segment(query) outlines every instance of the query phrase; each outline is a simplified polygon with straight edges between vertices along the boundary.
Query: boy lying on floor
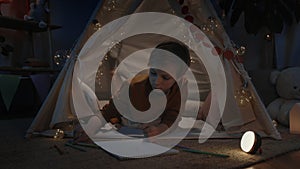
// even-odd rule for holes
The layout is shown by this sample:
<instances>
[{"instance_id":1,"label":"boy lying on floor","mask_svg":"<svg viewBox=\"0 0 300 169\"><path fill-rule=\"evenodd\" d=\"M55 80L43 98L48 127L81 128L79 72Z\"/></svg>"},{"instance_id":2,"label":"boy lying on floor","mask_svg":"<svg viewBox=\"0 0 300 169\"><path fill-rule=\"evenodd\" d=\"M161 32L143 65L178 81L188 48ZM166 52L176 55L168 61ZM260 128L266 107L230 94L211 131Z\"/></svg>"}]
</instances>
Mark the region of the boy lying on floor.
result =
<instances>
[{"instance_id":1,"label":"boy lying on floor","mask_svg":"<svg viewBox=\"0 0 300 169\"><path fill-rule=\"evenodd\" d=\"M128 85L129 87L129 96L131 104L139 111L145 112L151 108L151 105L149 101L149 95L154 89L158 89L164 92L167 101L161 115L154 121L147 123L139 123L132 121L130 115L126 117L118 111L114 103L113 99L110 99L109 103L103 107L101 114L106 121L101 120L97 115L91 117L85 125L85 131L84 130L79 126L75 129L74 141L81 142L88 141L89 139L85 132L88 132L88 135L93 135L107 122L111 122L113 124L121 124L126 126L135 127L143 130L146 136L149 137L160 134L167 130L176 120L181 108L183 108L186 101L187 91L187 81L183 76L190 65L190 56L188 48L183 44L176 42L165 42L154 47L159 50L153 50L150 56L148 64L150 68L148 75L136 75L128 84L128 81L124 82L120 90L113 98L120 101L127 108L131 106L125 104L127 100L124 100L123 93L128 91L124 86ZM171 55L176 56L186 64L178 66L178 62L166 55ZM169 72L171 72L171 74L157 68L160 67ZM179 85L181 86L183 93L180 93ZM171 76L176 74L176 77ZM131 111L130 109L124 111ZM176 81L181 83L177 84ZM182 106L181 103L185 103Z\"/></svg>"}]
</instances>

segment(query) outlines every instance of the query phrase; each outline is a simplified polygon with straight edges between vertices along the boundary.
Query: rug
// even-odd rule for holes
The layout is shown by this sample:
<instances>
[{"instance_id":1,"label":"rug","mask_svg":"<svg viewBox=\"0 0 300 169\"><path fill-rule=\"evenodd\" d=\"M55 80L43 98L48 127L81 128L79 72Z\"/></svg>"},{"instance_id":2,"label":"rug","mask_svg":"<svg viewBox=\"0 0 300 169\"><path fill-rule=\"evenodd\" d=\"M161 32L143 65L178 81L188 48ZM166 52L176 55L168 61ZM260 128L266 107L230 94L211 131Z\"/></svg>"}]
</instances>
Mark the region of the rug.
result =
<instances>
[{"instance_id":1,"label":"rug","mask_svg":"<svg viewBox=\"0 0 300 169\"><path fill-rule=\"evenodd\" d=\"M0 130L1 136L0 143L1 147L0 152L0 158L1 168L11 168L35 169L43 168L48 169L72 168L70 169L117 168L127 169L136 168L172 168L188 169L192 168L213 169L218 169L243 168L260 162L265 161L285 153L300 149L300 135L292 135L288 133L288 129L284 128L278 128L283 137L282 141L265 138L262 141L263 154L257 154L253 155L247 154L241 151L239 145L239 139L211 139L200 145L197 140L183 140L180 145L194 149L216 153L226 154L231 157L225 158L202 154L196 154L188 152L184 152L179 149L179 153L174 155L154 157L149 158L121 161L117 159L100 149L85 147L80 150L64 145L68 139L58 139L39 137L26 140L23 137L30 124L32 119L17 119L15 120L0 120Z\"/></svg>"},{"instance_id":2,"label":"rug","mask_svg":"<svg viewBox=\"0 0 300 169\"><path fill-rule=\"evenodd\" d=\"M288 128L280 127L279 126L278 130L281 134L283 140L276 140L269 138L263 138L261 147L262 149L262 154L257 153L252 155L253 154L248 154L240 150L240 139L211 139L206 142L202 144L198 144L193 142L184 141L180 144L191 147L194 149L199 149L205 151L224 154L231 156L228 158L220 158L212 156L208 157L204 157L210 159L207 161L203 161L203 156L199 162L193 162L198 164L202 168L216 168L225 169L229 168L231 169L248 167L258 163L266 161L278 156L297 150L300 150L300 135L296 135L290 134Z\"/></svg>"}]
</instances>

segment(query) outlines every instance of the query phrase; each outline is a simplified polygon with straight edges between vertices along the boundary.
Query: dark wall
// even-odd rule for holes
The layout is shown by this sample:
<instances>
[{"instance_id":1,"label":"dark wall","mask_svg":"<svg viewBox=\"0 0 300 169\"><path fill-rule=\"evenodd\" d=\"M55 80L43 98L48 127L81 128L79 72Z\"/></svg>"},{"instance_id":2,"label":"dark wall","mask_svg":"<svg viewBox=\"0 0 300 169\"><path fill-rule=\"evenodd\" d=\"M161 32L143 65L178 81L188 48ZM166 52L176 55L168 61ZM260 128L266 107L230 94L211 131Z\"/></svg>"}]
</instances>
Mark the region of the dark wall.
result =
<instances>
[{"instance_id":1,"label":"dark wall","mask_svg":"<svg viewBox=\"0 0 300 169\"><path fill-rule=\"evenodd\" d=\"M6 40L5 43L10 44L15 50L8 56L0 55L0 66L7 66L20 67L24 66L24 62L29 58L34 58L40 61L47 62L51 62L56 51L61 49L66 50L71 49L82 32L96 6L101 0L76 1L72 0L49 0L50 16L50 24L62 26L63 27L52 31L52 50L50 50L51 46L49 43L49 37L47 32L38 33L34 32L31 35L29 32L22 30L17 30L4 28L0 28L0 36L4 36ZM23 16L28 13L29 7L28 9L27 1L14 1L9 4L4 4L0 6L3 16L15 19L23 20Z\"/></svg>"},{"instance_id":2,"label":"dark wall","mask_svg":"<svg viewBox=\"0 0 300 169\"><path fill-rule=\"evenodd\" d=\"M73 45L84 29L99 0L90 0L82 2L83 1L65 0L49 0L50 16L50 24L62 26L63 27L52 31L52 53L60 49L71 49ZM34 56L32 54L32 42L30 41L28 32L17 30L0 28L0 35L5 35L7 43L11 44L15 49L14 53L7 59L0 57L0 66L9 66L22 67L26 58L35 57L45 57L45 60L50 60L48 53L48 38L42 38L38 35L34 34L35 42L34 47L41 46L42 42L46 43L45 47L47 48ZM21 80L19 87L12 101L10 109L6 110L2 97L0 92L0 118L6 117L24 116L32 116L37 112L42 102L38 97L37 93L31 80L26 77ZM3 16L22 20L27 11L25 1L21 3L17 2L13 3L1 7Z\"/></svg>"},{"instance_id":3,"label":"dark wall","mask_svg":"<svg viewBox=\"0 0 300 169\"><path fill-rule=\"evenodd\" d=\"M51 18L51 23L53 24L62 26L63 28L52 31L53 47L53 53L58 50L63 49L71 49L76 42L77 38L79 38L85 27L99 0L92 0L84 1L64 0L50 0Z\"/></svg>"}]
</instances>

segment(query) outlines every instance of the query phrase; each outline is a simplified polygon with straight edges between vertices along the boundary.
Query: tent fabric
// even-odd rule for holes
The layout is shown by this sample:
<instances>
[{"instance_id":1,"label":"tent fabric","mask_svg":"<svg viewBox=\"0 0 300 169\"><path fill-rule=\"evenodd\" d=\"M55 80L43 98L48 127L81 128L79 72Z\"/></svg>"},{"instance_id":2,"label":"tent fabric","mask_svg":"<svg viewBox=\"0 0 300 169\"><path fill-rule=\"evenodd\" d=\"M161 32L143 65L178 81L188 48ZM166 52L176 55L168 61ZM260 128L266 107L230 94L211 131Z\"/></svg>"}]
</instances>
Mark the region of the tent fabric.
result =
<instances>
[{"instance_id":1,"label":"tent fabric","mask_svg":"<svg viewBox=\"0 0 300 169\"><path fill-rule=\"evenodd\" d=\"M180 10L180 6L177 1L165 0L159 2L152 0L139 0L117 1L103 0L96 8L90 20L71 54L71 58L64 67L45 101L27 132L28 136L35 131L41 131L53 128L56 124L73 121L76 117L73 106L71 93L72 83L72 75L77 56L87 40L95 31L95 27L91 21L96 18L102 26L118 18L132 13L143 12L164 12L182 17ZM242 64L234 60L228 60L222 57L221 58L225 71L227 83L227 99L222 119L223 124L228 133L240 133L249 130L253 130L264 136L280 139L280 135L274 126L249 77ZM143 36L138 36L129 38L123 41L115 48L108 53L108 64L103 64L99 68L105 76L101 76L101 87L96 85L96 94L100 100L109 98L110 94L111 71L112 65L119 63L123 60L122 56L127 56L133 52L155 44L170 38L151 34L151 38L143 38ZM194 18L194 24L200 26L206 23L208 17L212 16L217 19L218 23L221 23L214 9L209 0L185 0L184 3L190 9L190 13ZM194 63L190 66L196 76L201 98L203 101L210 90L210 81L204 66L200 59L192 56ZM234 50L230 39L222 26L218 26L218 31L206 34L214 45L219 47L223 50L229 49ZM244 85L245 81L248 85L248 89L253 98L250 104L243 106L238 105L235 96L237 90ZM135 43L138 39L143 39L143 43Z\"/></svg>"},{"instance_id":2,"label":"tent fabric","mask_svg":"<svg viewBox=\"0 0 300 169\"><path fill-rule=\"evenodd\" d=\"M72 121L75 117L73 113L74 111L72 107L72 102L70 93L71 93L72 70L75 64L75 57L67 62L64 67L61 71L47 97L41 107L38 113L34 119L30 127L27 131L27 136L36 131L43 131L53 127L56 124L61 122Z\"/></svg>"}]
</instances>

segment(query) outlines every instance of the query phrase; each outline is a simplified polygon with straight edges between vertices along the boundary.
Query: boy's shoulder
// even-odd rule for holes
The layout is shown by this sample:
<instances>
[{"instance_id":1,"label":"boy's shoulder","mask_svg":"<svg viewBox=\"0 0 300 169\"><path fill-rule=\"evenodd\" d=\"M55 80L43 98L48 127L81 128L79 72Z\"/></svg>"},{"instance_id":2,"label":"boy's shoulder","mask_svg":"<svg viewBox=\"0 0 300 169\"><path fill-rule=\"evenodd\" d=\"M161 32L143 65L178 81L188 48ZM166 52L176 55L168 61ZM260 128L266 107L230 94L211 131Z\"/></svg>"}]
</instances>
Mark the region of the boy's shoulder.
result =
<instances>
[{"instance_id":1,"label":"boy's shoulder","mask_svg":"<svg viewBox=\"0 0 300 169\"><path fill-rule=\"evenodd\" d=\"M150 92L151 90L151 86L149 80L149 76L146 74L139 75L141 74L139 74L135 76L135 77L128 81L129 85L129 89L131 89L131 91L137 94L137 93L141 94L145 94L145 93L141 91L146 91L146 93Z\"/></svg>"},{"instance_id":2,"label":"boy's shoulder","mask_svg":"<svg viewBox=\"0 0 300 169\"><path fill-rule=\"evenodd\" d=\"M137 75L128 82L132 85L135 85L147 83L147 82L149 78L148 74L139 74Z\"/></svg>"}]
</instances>

